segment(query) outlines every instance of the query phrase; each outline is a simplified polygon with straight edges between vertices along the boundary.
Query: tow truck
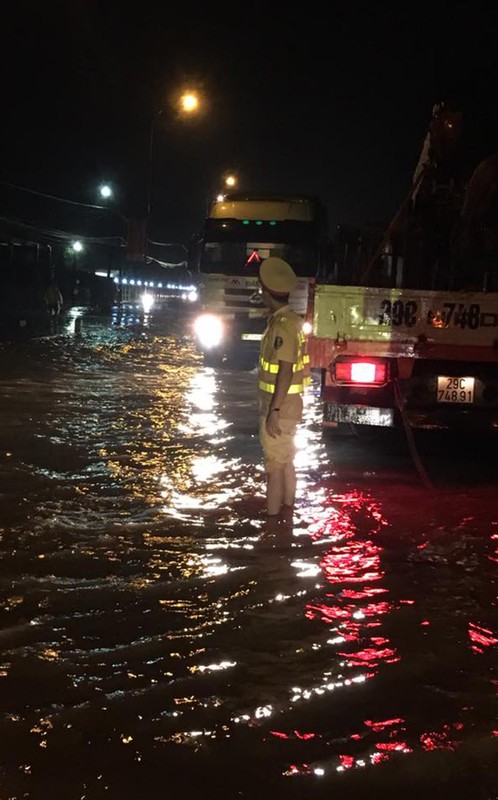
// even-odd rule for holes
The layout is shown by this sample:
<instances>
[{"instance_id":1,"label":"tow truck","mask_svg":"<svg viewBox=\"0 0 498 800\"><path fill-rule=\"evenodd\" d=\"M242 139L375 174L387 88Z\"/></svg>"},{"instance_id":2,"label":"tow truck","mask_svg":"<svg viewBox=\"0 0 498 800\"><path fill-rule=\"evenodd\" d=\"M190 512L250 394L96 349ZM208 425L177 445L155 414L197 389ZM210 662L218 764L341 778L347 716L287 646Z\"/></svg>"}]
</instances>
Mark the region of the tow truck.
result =
<instances>
[{"instance_id":1,"label":"tow truck","mask_svg":"<svg viewBox=\"0 0 498 800\"><path fill-rule=\"evenodd\" d=\"M426 428L431 429L465 428L498 429L498 216L495 211L498 170L498 158L492 155L480 162L469 179L465 178L458 159L462 114L447 109L443 103L435 105L408 195L385 232L367 234L349 230L336 242L332 283L319 282L315 285L312 331L308 344L311 366L320 373L324 425L341 433L352 432L357 426Z\"/></svg>"}]
</instances>

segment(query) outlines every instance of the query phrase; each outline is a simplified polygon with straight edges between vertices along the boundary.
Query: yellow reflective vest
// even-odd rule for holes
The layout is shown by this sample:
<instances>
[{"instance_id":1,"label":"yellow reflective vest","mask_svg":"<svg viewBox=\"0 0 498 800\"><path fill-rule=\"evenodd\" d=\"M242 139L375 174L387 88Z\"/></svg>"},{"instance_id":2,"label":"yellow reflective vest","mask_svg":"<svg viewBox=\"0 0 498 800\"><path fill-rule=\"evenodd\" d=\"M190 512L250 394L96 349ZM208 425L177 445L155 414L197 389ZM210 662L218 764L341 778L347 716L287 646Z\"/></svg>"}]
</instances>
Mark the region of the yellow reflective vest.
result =
<instances>
[{"instance_id":1,"label":"yellow reflective vest","mask_svg":"<svg viewBox=\"0 0 498 800\"><path fill-rule=\"evenodd\" d=\"M271 316L261 342L258 384L260 391L269 395L274 394L279 366L279 361L291 362L293 366L293 375L288 394L302 395L305 387L310 383L309 358L305 351L305 337L302 331L303 319L287 305L274 312Z\"/></svg>"}]
</instances>

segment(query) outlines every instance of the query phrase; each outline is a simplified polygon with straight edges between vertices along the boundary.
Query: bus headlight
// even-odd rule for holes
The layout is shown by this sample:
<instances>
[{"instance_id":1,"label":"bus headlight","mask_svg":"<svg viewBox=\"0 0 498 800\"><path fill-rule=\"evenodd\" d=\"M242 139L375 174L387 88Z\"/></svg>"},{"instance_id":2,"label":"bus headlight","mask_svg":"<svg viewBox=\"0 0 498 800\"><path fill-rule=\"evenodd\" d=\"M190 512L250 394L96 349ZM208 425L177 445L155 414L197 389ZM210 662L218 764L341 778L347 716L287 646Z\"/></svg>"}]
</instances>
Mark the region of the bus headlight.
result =
<instances>
[{"instance_id":1,"label":"bus headlight","mask_svg":"<svg viewBox=\"0 0 498 800\"><path fill-rule=\"evenodd\" d=\"M213 348L217 346L221 343L223 336L223 325L220 318L211 314L204 314L196 319L194 323L194 330L195 334L198 339L201 346L208 348Z\"/></svg>"}]
</instances>

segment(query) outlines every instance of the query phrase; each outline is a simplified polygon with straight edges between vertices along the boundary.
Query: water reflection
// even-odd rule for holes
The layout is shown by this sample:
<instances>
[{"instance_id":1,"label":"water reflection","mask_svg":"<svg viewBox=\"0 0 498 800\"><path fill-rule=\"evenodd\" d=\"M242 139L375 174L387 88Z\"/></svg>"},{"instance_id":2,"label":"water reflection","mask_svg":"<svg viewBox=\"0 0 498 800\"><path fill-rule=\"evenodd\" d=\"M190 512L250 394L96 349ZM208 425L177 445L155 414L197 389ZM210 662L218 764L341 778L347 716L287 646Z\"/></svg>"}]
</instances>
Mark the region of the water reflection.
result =
<instances>
[{"instance_id":1,"label":"water reflection","mask_svg":"<svg viewBox=\"0 0 498 800\"><path fill-rule=\"evenodd\" d=\"M313 784L365 771L364 795L370 791L374 766L434 751L460 754L466 742L496 737L496 570L498 532L494 509L479 498L440 495L429 500L422 490L391 481L384 485L341 478L337 453L322 437L316 383L306 398L304 421L298 435L298 499L293 524L282 539L268 538L263 527L263 471L257 437L256 375L203 369L192 344L177 330L158 333L153 312L148 326L83 327L82 337L35 345L20 370L18 357L3 362L0 437L3 519L0 528L0 581L3 654L0 668L5 796L29 794L29 777L57 773L60 798L85 795L123 797L137 764L163 790L165 763L175 796L202 790L206 775L222 774L229 796L303 779Z\"/></svg>"},{"instance_id":2,"label":"water reflection","mask_svg":"<svg viewBox=\"0 0 498 800\"><path fill-rule=\"evenodd\" d=\"M295 524L284 552L279 553L273 565L279 582L287 588L261 597L262 583L253 570L244 593L248 604L252 595L258 593L257 609L271 608L275 603L285 606L303 603L303 621L325 623L324 631L307 635L279 671L278 682L272 689L273 701L231 714L230 723L236 725L261 726L266 719L277 717L281 722L303 703L312 702L316 714L316 702L326 702L331 693L351 691L377 675L382 666L400 661L397 651L383 631L383 617L395 610L394 604L376 599L389 593L381 583L385 572L381 569L382 547L372 538L388 524L378 503L357 491L335 496L326 485L327 476L322 467L320 484L312 479L325 459L314 393L310 393L305 402L304 423L299 432L296 464L299 483L299 497ZM239 490L247 491L247 478L251 478L254 485L263 478L259 461L250 476L246 464L245 481L241 487L242 460L227 458L223 451L236 423L227 419L218 400L223 391L222 374L200 369L192 378L186 401L192 408L188 422L180 428L187 437L197 436L205 454L191 458L188 479L183 478L180 492L169 474L162 478L163 496L168 502L165 512L206 528L206 514L195 520L196 512L217 510L218 539L205 543L217 553L231 543L219 539L220 528L236 526L237 516L229 513L220 519L219 508L229 509ZM190 567L210 578L226 576L234 569L225 558L200 555L190 558ZM258 526L243 546L252 548L265 540ZM321 732L296 733L298 740L322 739ZM368 539L359 535L355 517L360 517L369 534ZM279 729L270 731L272 736L286 739L295 735ZM225 619L234 618L225 599L220 603ZM308 662L312 654L321 654L315 668L310 671ZM308 674L306 683L297 685L293 674ZM291 556L295 547L310 551L302 557ZM173 735L183 741L193 732L183 730ZM221 663L235 668L241 661L239 657ZM337 753L337 767L344 767L346 755ZM380 751L370 753L371 764L379 761ZM326 767L316 766L312 774L323 775ZM236 569L248 572L248 563L237 565ZM295 766L289 768L289 775L301 771Z\"/></svg>"}]
</instances>

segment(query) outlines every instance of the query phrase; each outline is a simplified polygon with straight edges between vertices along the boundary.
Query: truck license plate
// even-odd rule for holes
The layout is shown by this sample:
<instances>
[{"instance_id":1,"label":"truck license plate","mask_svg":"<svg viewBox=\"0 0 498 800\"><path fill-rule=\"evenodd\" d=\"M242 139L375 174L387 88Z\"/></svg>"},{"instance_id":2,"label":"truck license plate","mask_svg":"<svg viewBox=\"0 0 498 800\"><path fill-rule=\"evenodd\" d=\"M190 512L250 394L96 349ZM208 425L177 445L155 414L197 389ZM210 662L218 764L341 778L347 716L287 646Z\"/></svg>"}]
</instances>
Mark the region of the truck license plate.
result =
<instances>
[{"instance_id":1,"label":"truck license plate","mask_svg":"<svg viewBox=\"0 0 498 800\"><path fill-rule=\"evenodd\" d=\"M474 400L474 387L475 381L474 377L460 377L438 376L437 393L437 398L438 402L453 403L464 403L471 404Z\"/></svg>"}]
</instances>

